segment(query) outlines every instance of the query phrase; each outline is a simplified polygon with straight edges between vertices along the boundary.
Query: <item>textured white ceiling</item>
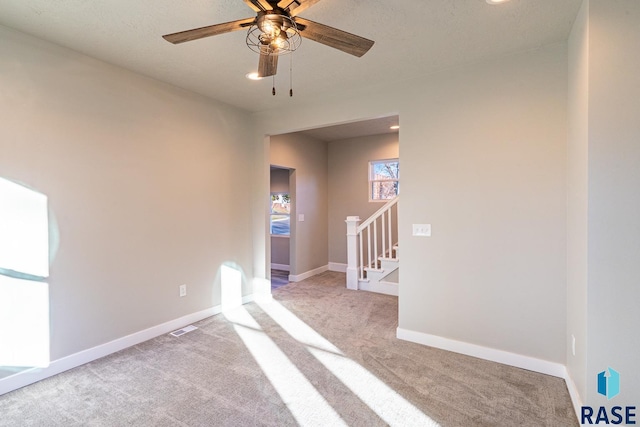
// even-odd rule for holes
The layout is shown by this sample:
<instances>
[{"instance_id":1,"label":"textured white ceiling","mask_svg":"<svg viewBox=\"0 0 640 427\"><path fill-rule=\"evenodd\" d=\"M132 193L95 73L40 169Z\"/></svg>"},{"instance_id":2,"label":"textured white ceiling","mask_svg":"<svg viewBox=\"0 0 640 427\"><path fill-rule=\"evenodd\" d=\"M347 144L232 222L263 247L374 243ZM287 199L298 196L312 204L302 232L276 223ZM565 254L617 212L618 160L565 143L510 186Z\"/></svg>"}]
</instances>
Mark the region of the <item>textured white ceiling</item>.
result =
<instances>
[{"instance_id":1,"label":"textured white ceiling","mask_svg":"<svg viewBox=\"0 0 640 427\"><path fill-rule=\"evenodd\" d=\"M294 98L289 99L289 60L283 56L276 79L277 96L271 96L271 79L248 81L244 75L257 67L257 55L246 47L244 30L172 46L160 37L165 34L253 16L253 12L240 0L192 0L188 1L152 0L0 0L0 24L34 35L94 57L250 111L300 104L313 97L346 92L357 86L377 86L389 81L413 78L447 68L529 49L566 40L581 0L514 0L498 6L488 5L485 0L323 0L300 15L306 18L375 40L376 44L364 57L358 58L308 40L304 41L293 57Z\"/></svg>"}]
</instances>

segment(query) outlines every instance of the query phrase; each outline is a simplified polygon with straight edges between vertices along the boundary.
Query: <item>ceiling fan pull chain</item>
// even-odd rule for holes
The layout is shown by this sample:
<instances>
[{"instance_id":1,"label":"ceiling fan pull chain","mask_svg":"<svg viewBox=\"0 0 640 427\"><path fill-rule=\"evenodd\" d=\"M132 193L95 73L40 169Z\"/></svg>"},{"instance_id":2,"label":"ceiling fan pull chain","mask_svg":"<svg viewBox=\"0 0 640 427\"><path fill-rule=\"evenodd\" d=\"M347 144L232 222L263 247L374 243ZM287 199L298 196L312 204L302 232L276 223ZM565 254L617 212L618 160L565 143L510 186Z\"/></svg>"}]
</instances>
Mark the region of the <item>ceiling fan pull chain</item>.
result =
<instances>
[{"instance_id":1,"label":"ceiling fan pull chain","mask_svg":"<svg viewBox=\"0 0 640 427\"><path fill-rule=\"evenodd\" d=\"M273 75L273 80L272 95L274 96L276 95L275 82L275 75Z\"/></svg>"},{"instance_id":2,"label":"ceiling fan pull chain","mask_svg":"<svg viewBox=\"0 0 640 427\"><path fill-rule=\"evenodd\" d=\"M291 98L293 96L292 81L292 61L293 53L291 53L290 56L290 91L289 93Z\"/></svg>"}]
</instances>

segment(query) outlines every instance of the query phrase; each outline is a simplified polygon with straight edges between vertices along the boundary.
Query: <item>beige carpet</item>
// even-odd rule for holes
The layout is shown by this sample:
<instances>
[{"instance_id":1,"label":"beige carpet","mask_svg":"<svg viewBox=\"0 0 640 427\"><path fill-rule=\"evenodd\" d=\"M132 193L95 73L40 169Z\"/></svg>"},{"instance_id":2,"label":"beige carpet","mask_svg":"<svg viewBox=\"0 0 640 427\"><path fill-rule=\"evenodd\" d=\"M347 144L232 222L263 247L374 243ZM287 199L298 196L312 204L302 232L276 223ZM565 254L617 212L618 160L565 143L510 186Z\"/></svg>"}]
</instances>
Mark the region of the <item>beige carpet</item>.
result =
<instances>
[{"instance_id":1,"label":"beige carpet","mask_svg":"<svg viewBox=\"0 0 640 427\"><path fill-rule=\"evenodd\" d=\"M0 397L0 426L235 426L343 425L358 426L397 425L486 426L578 426L564 382L560 379L398 340L394 337L397 324L397 298L388 296L345 290L343 274L327 272L302 282L288 284L274 290L274 303L248 304L226 315L218 315L195 324L199 329L177 338L165 335L102 359Z\"/></svg>"}]
</instances>

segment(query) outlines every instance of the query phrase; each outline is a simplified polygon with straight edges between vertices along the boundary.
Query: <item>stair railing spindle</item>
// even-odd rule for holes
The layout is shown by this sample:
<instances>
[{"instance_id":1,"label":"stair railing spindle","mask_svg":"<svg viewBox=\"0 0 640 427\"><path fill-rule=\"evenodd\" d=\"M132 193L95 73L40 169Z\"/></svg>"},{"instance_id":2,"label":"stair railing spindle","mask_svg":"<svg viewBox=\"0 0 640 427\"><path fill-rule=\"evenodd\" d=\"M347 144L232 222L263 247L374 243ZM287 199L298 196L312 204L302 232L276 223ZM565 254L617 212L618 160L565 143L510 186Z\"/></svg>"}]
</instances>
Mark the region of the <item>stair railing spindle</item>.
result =
<instances>
[{"instance_id":1,"label":"stair railing spindle","mask_svg":"<svg viewBox=\"0 0 640 427\"><path fill-rule=\"evenodd\" d=\"M381 228L382 236L381 240L382 244L382 256L386 258L386 237L385 218L385 214L384 211L381 217Z\"/></svg>"},{"instance_id":2,"label":"stair railing spindle","mask_svg":"<svg viewBox=\"0 0 640 427\"><path fill-rule=\"evenodd\" d=\"M361 230L358 234L359 238L359 271L360 279L363 280L364 278L364 268L363 247L363 233Z\"/></svg>"},{"instance_id":3,"label":"stair railing spindle","mask_svg":"<svg viewBox=\"0 0 640 427\"><path fill-rule=\"evenodd\" d=\"M377 224L378 220L373 222L374 233L374 237L373 239L374 243L373 260L375 264L374 263L376 270L378 267L378 259L379 253L378 255L377 228Z\"/></svg>"},{"instance_id":4,"label":"stair railing spindle","mask_svg":"<svg viewBox=\"0 0 640 427\"><path fill-rule=\"evenodd\" d=\"M391 255L393 255L393 231L391 227L391 217L392 213L391 210L392 206L390 206L389 209L389 258L395 258Z\"/></svg>"},{"instance_id":5,"label":"stair railing spindle","mask_svg":"<svg viewBox=\"0 0 640 427\"><path fill-rule=\"evenodd\" d=\"M372 262L372 254L371 247L372 249L371 240L371 227L369 224L367 227L368 251L368 267L371 268Z\"/></svg>"}]
</instances>

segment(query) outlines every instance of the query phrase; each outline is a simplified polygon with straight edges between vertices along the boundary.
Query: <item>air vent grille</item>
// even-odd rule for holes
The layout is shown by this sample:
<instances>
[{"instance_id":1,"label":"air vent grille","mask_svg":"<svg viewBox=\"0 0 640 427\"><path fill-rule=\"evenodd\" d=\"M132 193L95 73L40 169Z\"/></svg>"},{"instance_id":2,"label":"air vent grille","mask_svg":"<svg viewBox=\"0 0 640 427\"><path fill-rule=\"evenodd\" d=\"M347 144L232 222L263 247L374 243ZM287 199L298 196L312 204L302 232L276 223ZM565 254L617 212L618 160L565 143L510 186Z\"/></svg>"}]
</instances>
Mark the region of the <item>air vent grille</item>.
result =
<instances>
[{"instance_id":1,"label":"air vent grille","mask_svg":"<svg viewBox=\"0 0 640 427\"><path fill-rule=\"evenodd\" d=\"M180 329L172 332L169 334L175 337L178 337L183 335L194 330L198 329L198 328L192 325L190 325Z\"/></svg>"}]
</instances>

